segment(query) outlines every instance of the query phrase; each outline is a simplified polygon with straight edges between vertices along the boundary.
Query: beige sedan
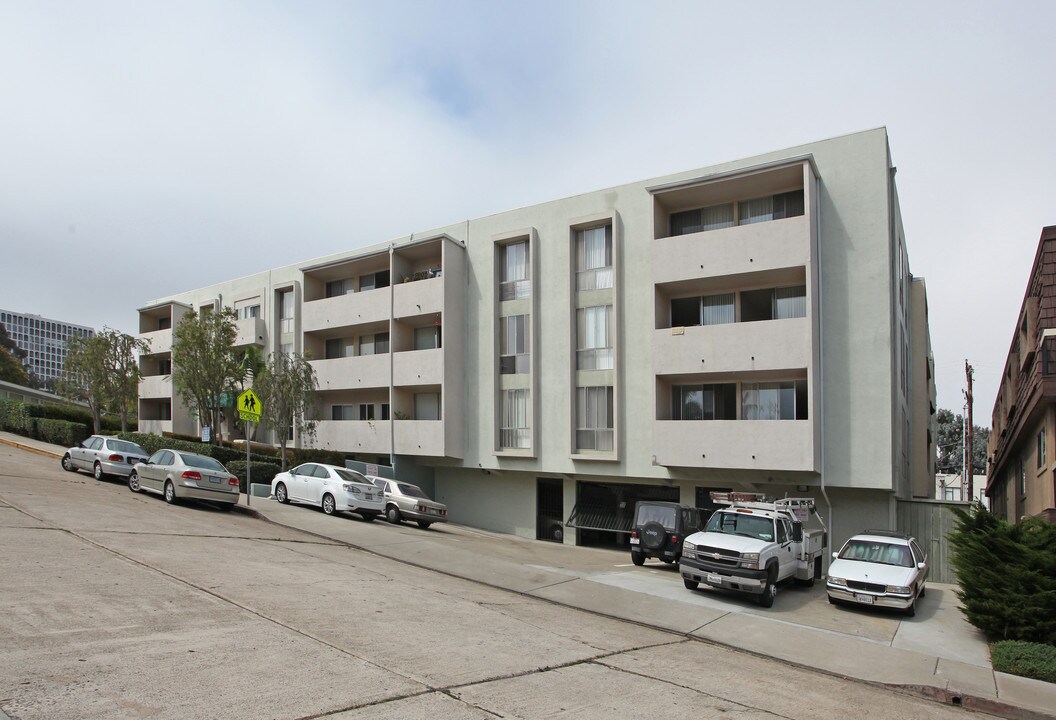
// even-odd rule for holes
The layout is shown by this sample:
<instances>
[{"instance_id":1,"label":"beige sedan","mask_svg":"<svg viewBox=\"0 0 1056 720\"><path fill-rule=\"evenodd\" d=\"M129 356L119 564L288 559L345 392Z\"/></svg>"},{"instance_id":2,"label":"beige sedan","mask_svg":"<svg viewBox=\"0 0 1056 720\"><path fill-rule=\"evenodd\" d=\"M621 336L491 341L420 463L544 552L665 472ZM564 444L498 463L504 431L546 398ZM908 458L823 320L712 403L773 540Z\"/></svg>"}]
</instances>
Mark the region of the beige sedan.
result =
<instances>
[{"instance_id":1,"label":"beige sedan","mask_svg":"<svg viewBox=\"0 0 1056 720\"><path fill-rule=\"evenodd\" d=\"M368 475L367 478L384 493L386 519L391 523L398 523L405 519L416 521L420 528L428 528L433 522L447 522L447 506L430 499L418 486L405 482Z\"/></svg>"},{"instance_id":2,"label":"beige sedan","mask_svg":"<svg viewBox=\"0 0 1056 720\"><path fill-rule=\"evenodd\" d=\"M213 458L188 452L169 449L160 449L145 462L137 463L128 479L129 489L134 492L145 491L162 495L168 503L172 504L182 499L204 500L216 503L219 508L226 511L238 503L240 495L238 478L233 475L218 461Z\"/></svg>"}]
</instances>

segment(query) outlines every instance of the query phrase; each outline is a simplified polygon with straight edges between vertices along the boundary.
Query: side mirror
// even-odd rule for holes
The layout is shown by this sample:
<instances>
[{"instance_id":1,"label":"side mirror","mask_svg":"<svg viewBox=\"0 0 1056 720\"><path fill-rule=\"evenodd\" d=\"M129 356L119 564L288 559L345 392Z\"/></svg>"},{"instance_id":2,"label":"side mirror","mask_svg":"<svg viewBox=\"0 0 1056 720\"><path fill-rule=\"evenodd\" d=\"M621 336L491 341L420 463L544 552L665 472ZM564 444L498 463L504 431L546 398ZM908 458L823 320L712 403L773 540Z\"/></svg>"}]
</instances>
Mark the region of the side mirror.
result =
<instances>
[{"instance_id":1,"label":"side mirror","mask_svg":"<svg viewBox=\"0 0 1056 720\"><path fill-rule=\"evenodd\" d=\"M835 551L833 552L832 553L832 558L837 560L839 553Z\"/></svg>"},{"instance_id":2,"label":"side mirror","mask_svg":"<svg viewBox=\"0 0 1056 720\"><path fill-rule=\"evenodd\" d=\"M918 563L917 564L917 568L921 570L923 570L927 567L925 562L920 562Z\"/></svg>"},{"instance_id":3,"label":"side mirror","mask_svg":"<svg viewBox=\"0 0 1056 720\"><path fill-rule=\"evenodd\" d=\"M792 530L792 538L794 542L803 542L803 528L801 522L794 522Z\"/></svg>"}]
</instances>

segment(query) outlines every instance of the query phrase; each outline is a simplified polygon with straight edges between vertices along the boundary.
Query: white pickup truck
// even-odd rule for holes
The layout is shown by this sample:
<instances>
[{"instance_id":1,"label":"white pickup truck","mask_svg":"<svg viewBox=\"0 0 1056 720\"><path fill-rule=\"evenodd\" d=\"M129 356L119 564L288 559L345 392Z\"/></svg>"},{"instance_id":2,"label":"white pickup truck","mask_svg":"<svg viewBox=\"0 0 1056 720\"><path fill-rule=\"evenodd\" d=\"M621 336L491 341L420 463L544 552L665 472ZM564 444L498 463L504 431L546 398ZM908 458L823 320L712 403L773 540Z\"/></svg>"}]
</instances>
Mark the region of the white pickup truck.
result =
<instances>
[{"instance_id":1,"label":"white pickup truck","mask_svg":"<svg viewBox=\"0 0 1056 720\"><path fill-rule=\"evenodd\" d=\"M756 595L762 607L772 607L779 582L792 578L803 585L813 585L814 580L821 577L823 551L827 543L827 532L812 498L789 498L769 501L764 495L750 493L711 493L714 503L728 506L713 513L704 530L688 536L684 542L679 567L686 588L696 590L701 583L720 588ZM803 526L812 514L817 519L822 528L806 530Z\"/></svg>"}]
</instances>

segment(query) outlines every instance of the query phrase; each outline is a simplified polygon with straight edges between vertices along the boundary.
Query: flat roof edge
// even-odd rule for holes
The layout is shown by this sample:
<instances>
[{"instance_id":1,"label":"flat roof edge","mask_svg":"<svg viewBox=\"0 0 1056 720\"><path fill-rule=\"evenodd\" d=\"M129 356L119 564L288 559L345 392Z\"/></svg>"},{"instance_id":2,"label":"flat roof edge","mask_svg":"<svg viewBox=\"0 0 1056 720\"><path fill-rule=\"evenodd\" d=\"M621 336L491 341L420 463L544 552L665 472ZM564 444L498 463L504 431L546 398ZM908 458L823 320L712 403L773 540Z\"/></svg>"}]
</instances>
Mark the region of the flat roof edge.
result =
<instances>
[{"instance_id":1,"label":"flat roof edge","mask_svg":"<svg viewBox=\"0 0 1056 720\"><path fill-rule=\"evenodd\" d=\"M646 191L652 194L661 193L739 176L796 164L804 162L808 163L815 178L820 177L817 168L812 152L811 153L779 159L755 165L710 174L684 180L646 187Z\"/></svg>"}]
</instances>

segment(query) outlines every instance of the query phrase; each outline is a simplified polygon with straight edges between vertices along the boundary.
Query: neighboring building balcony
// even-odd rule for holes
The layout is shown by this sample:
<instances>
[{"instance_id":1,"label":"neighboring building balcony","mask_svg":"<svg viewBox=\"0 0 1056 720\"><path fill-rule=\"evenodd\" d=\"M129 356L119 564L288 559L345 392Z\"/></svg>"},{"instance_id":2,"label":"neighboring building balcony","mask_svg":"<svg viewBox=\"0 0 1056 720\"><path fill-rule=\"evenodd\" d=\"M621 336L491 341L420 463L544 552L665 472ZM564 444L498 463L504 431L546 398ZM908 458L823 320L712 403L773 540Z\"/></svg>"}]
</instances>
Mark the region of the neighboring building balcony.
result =
<instances>
[{"instance_id":1,"label":"neighboring building balcony","mask_svg":"<svg viewBox=\"0 0 1056 720\"><path fill-rule=\"evenodd\" d=\"M389 322L389 288L381 288L374 290L346 294L328 298L303 302L301 309L301 321L302 331L306 333L329 330L375 322Z\"/></svg>"},{"instance_id":2,"label":"neighboring building balcony","mask_svg":"<svg viewBox=\"0 0 1056 720\"><path fill-rule=\"evenodd\" d=\"M160 435L167 433L173 432L173 422L170 420L149 420L139 419L138 424L138 433Z\"/></svg>"},{"instance_id":3,"label":"neighboring building balcony","mask_svg":"<svg viewBox=\"0 0 1056 720\"><path fill-rule=\"evenodd\" d=\"M810 318L791 318L787 319L662 329L654 330L652 339L653 371L655 375L667 375L778 370L812 366L812 335Z\"/></svg>"},{"instance_id":4,"label":"neighboring building balcony","mask_svg":"<svg viewBox=\"0 0 1056 720\"><path fill-rule=\"evenodd\" d=\"M444 351L440 348L434 349L396 352L393 358L394 385L399 387L429 385L442 385L444 378Z\"/></svg>"},{"instance_id":5,"label":"neighboring building balcony","mask_svg":"<svg viewBox=\"0 0 1056 720\"><path fill-rule=\"evenodd\" d=\"M445 457L445 423L441 420L396 420L394 428L395 440L395 450L396 454L436 457Z\"/></svg>"},{"instance_id":6,"label":"neighboring building balcony","mask_svg":"<svg viewBox=\"0 0 1056 720\"><path fill-rule=\"evenodd\" d=\"M261 346L265 346L266 328L263 319L259 317L249 317L236 320L236 327L237 333L234 345L238 347L253 345Z\"/></svg>"},{"instance_id":7,"label":"neighboring building balcony","mask_svg":"<svg viewBox=\"0 0 1056 720\"><path fill-rule=\"evenodd\" d=\"M380 388L389 386L390 357L388 353L380 354L309 361L316 373L319 391L327 391L349 389Z\"/></svg>"},{"instance_id":8,"label":"neighboring building balcony","mask_svg":"<svg viewBox=\"0 0 1056 720\"><path fill-rule=\"evenodd\" d=\"M145 399L154 398L171 398L173 394L171 375L157 375L153 376L145 376L140 378L139 393L140 397Z\"/></svg>"},{"instance_id":9,"label":"neighboring building balcony","mask_svg":"<svg viewBox=\"0 0 1056 720\"><path fill-rule=\"evenodd\" d=\"M443 276L426 279L414 280L394 285L393 290L393 314L395 318L412 317L430 313L442 313L444 309L444 283Z\"/></svg>"},{"instance_id":10,"label":"neighboring building balcony","mask_svg":"<svg viewBox=\"0 0 1056 720\"><path fill-rule=\"evenodd\" d=\"M657 464L670 467L773 470L778 471L816 471L814 464L814 423L809 420L733 420L677 421L654 421L653 444Z\"/></svg>"},{"instance_id":11,"label":"neighboring building balcony","mask_svg":"<svg viewBox=\"0 0 1056 720\"><path fill-rule=\"evenodd\" d=\"M791 267L811 265L811 247L810 216L806 215L677 236L659 238L653 242L653 282L657 284L746 273L755 273Z\"/></svg>"},{"instance_id":12,"label":"neighboring building balcony","mask_svg":"<svg viewBox=\"0 0 1056 720\"><path fill-rule=\"evenodd\" d=\"M173 338L173 333L172 329L163 329L163 330L141 333L139 337L148 344L148 349L142 354L151 355L165 353L171 353Z\"/></svg>"},{"instance_id":13,"label":"neighboring building balcony","mask_svg":"<svg viewBox=\"0 0 1056 720\"><path fill-rule=\"evenodd\" d=\"M358 421L326 420L317 422L314 447L342 452L360 452L380 454L389 454L391 446L389 421Z\"/></svg>"}]
</instances>

